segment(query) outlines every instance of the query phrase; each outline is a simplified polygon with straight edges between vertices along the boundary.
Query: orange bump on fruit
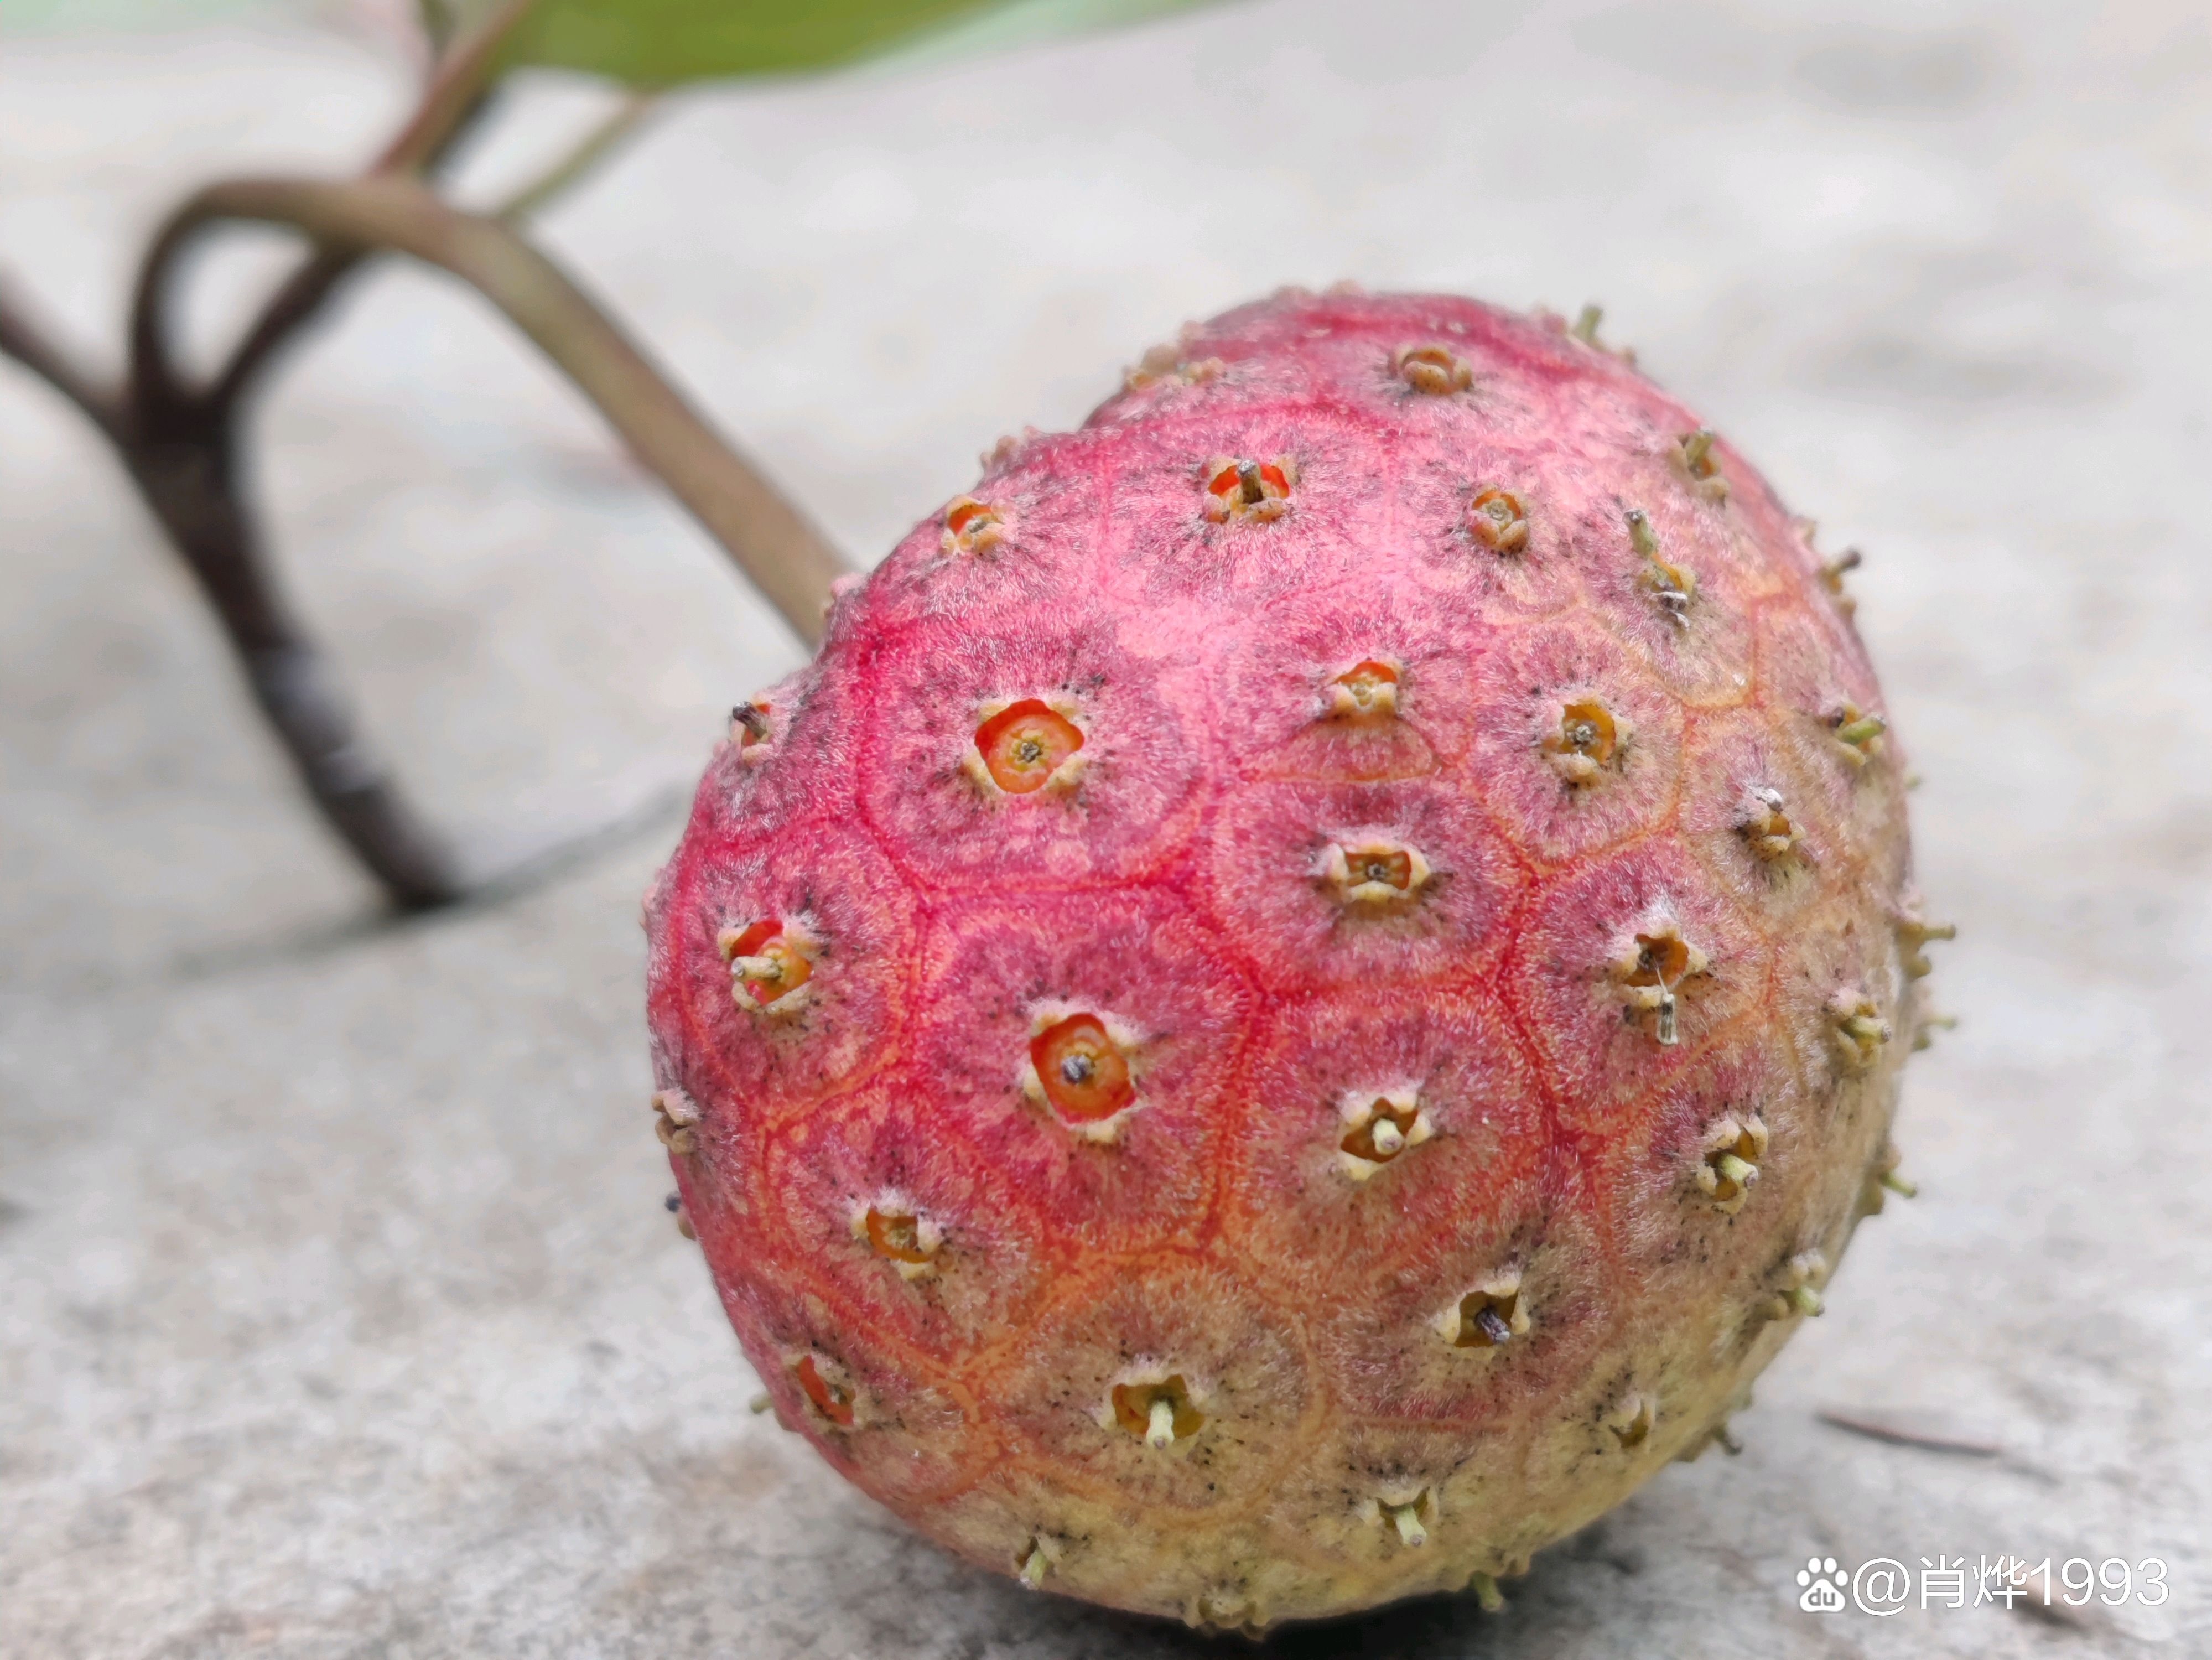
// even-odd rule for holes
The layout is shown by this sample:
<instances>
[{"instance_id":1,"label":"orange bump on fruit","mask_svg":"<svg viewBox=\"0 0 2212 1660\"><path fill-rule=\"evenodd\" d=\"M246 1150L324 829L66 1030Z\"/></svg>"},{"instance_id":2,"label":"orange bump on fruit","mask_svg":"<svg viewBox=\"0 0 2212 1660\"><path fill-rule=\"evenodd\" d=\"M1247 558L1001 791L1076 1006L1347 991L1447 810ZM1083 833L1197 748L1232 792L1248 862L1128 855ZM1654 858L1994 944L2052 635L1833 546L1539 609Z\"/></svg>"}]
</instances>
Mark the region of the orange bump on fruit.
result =
<instances>
[{"instance_id":1,"label":"orange bump on fruit","mask_svg":"<svg viewBox=\"0 0 2212 1660\"><path fill-rule=\"evenodd\" d=\"M1401 349L1394 355L1394 364L1400 376L1417 392L1438 396L1467 390L1474 383L1471 368L1444 346L1432 344Z\"/></svg>"},{"instance_id":2,"label":"orange bump on fruit","mask_svg":"<svg viewBox=\"0 0 2212 1660\"><path fill-rule=\"evenodd\" d=\"M1265 461L1217 456L1206 465L1202 514L1210 521L1249 520L1267 524L1282 517L1289 510L1291 492L1298 475L1295 463L1285 457Z\"/></svg>"},{"instance_id":3,"label":"orange bump on fruit","mask_svg":"<svg viewBox=\"0 0 2212 1660\"><path fill-rule=\"evenodd\" d=\"M725 928L718 939L718 949L729 967L732 994L741 1006L750 1004L769 1012L793 1012L813 975L814 940L803 927L779 917L757 921L743 929Z\"/></svg>"},{"instance_id":4,"label":"orange bump on fruit","mask_svg":"<svg viewBox=\"0 0 2212 1660\"><path fill-rule=\"evenodd\" d=\"M974 733L974 752L991 785L1009 795L1025 795L1052 787L1070 787L1078 777L1085 735L1070 714L1044 700L1030 696L988 711Z\"/></svg>"},{"instance_id":5,"label":"orange bump on fruit","mask_svg":"<svg viewBox=\"0 0 2212 1660\"><path fill-rule=\"evenodd\" d=\"M1099 1015L1085 1010L1061 1013L1048 1010L1037 1016L1029 1043L1029 1068L1024 1076L1025 1092L1045 1104L1060 1121L1093 1140L1111 1140L1115 1122L1134 1104L1137 1094L1129 1061L1134 1043L1112 1031Z\"/></svg>"},{"instance_id":6,"label":"orange bump on fruit","mask_svg":"<svg viewBox=\"0 0 2212 1660\"><path fill-rule=\"evenodd\" d=\"M1512 490L1495 485L1481 489L1472 500L1468 518L1468 531L1482 546L1496 553L1515 553L1525 549L1528 537L1528 526L1522 498Z\"/></svg>"},{"instance_id":7,"label":"orange bump on fruit","mask_svg":"<svg viewBox=\"0 0 2212 1660\"><path fill-rule=\"evenodd\" d=\"M956 497L945 509L941 547L947 555L971 555L987 552L1000 545L1005 535L1001 516L995 508L969 495Z\"/></svg>"}]
</instances>

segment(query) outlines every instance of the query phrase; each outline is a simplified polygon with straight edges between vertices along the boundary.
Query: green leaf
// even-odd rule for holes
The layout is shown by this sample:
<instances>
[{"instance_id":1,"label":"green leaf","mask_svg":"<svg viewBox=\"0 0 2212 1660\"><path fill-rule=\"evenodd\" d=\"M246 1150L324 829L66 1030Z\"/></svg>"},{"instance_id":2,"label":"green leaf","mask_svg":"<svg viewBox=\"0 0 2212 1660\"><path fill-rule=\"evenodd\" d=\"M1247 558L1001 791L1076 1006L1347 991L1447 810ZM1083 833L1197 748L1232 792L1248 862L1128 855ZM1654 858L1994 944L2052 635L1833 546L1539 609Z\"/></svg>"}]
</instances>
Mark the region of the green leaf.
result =
<instances>
[{"instance_id":1,"label":"green leaf","mask_svg":"<svg viewBox=\"0 0 2212 1660\"><path fill-rule=\"evenodd\" d=\"M1133 25L1217 3L1220 0L1006 0L1001 3L984 5L946 25L924 32L897 53L900 64L949 61L1026 45L1057 36Z\"/></svg>"},{"instance_id":2,"label":"green leaf","mask_svg":"<svg viewBox=\"0 0 2212 1660\"><path fill-rule=\"evenodd\" d=\"M905 50L977 51L1161 15L1202 0L542 0L513 33L503 57L509 66L541 65L599 73L642 88L659 88L696 79L804 72ZM490 15L494 0L423 0L426 20L436 36Z\"/></svg>"}]
</instances>

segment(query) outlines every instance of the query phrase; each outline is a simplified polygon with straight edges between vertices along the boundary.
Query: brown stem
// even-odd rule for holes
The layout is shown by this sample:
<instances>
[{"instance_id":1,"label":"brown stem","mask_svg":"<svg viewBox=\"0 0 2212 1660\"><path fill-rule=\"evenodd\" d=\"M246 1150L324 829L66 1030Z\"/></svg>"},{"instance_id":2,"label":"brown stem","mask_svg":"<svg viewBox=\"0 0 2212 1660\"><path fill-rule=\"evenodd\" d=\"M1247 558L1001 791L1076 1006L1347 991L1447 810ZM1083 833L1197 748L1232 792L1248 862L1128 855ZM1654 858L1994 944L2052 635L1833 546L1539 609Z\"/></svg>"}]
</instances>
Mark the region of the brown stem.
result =
<instances>
[{"instance_id":1,"label":"brown stem","mask_svg":"<svg viewBox=\"0 0 2212 1660\"><path fill-rule=\"evenodd\" d=\"M198 401L209 410L228 417L244 399L264 369L319 312L340 284L359 267L360 258L354 253L317 252L302 262L272 295Z\"/></svg>"},{"instance_id":2,"label":"brown stem","mask_svg":"<svg viewBox=\"0 0 2212 1660\"><path fill-rule=\"evenodd\" d=\"M270 300L204 392L187 392L181 386L167 344L167 321L177 260L188 239L169 236L166 227L143 261L132 301L131 331L133 386L149 391L155 407L183 406L226 421L260 372L362 261L360 251L318 250L300 265ZM441 160L481 113L500 47L538 0L509 0L483 25L442 55L416 108L368 169L371 173L419 172Z\"/></svg>"},{"instance_id":3,"label":"brown stem","mask_svg":"<svg viewBox=\"0 0 2212 1660\"><path fill-rule=\"evenodd\" d=\"M216 613L246 674L251 690L324 816L397 905L408 909L430 909L462 897L465 882L441 841L412 812L356 726L328 661L265 577L266 560L257 521L245 506L235 452L228 429L180 442L137 438L121 452L131 477Z\"/></svg>"},{"instance_id":4,"label":"brown stem","mask_svg":"<svg viewBox=\"0 0 2212 1660\"><path fill-rule=\"evenodd\" d=\"M166 441L139 429L137 402L99 386L69 361L17 304L0 295L0 347L70 399L107 437L134 483L217 611L258 702L324 813L397 904L412 909L459 897L463 885L441 848L406 809L358 740L319 654L264 580L256 527L241 505L228 423Z\"/></svg>"},{"instance_id":5,"label":"brown stem","mask_svg":"<svg viewBox=\"0 0 2212 1660\"><path fill-rule=\"evenodd\" d=\"M241 404L259 374L360 262L356 252L319 251L280 288L210 383L202 389L185 386L168 345L167 319L178 259L191 236L164 232L143 262L130 322L131 377L118 392L99 386L76 368L19 307L0 296L0 346L69 397L109 438L137 489L216 610L259 704L323 814L398 905L413 909L447 903L464 892L460 874L428 828L414 815L357 733L325 660L269 581L258 526L239 475L237 429ZM374 164L376 170L415 171L441 158L481 109L500 46L535 0L514 0L442 56L416 108Z\"/></svg>"},{"instance_id":6,"label":"brown stem","mask_svg":"<svg viewBox=\"0 0 2212 1660\"><path fill-rule=\"evenodd\" d=\"M418 106L359 185L247 182L202 192L167 221L143 258L129 319L129 380L117 391L99 385L0 291L0 349L46 380L98 425L218 614L258 701L325 817L398 905L412 909L444 903L463 894L459 873L432 834L413 814L357 733L325 660L271 582L239 464L240 407L267 365L370 253L389 246L443 266L483 289L592 398L641 460L660 475L811 644L818 638L830 582L847 568L819 535L736 454L558 270L495 220L456 213L407 176L436 164L481 110L501 46L535 0L511 0L483 27L443 55ZM182 258L210 228L227 218L294 224L320 244L271 297L216 375L202 386L187 385L170 350L169 316ZM635 105L586 142L577 159L526 193L525 211L571 181L633 125L642 107Z\"/></svg>"},{"instance_id":7,"label":"brown stem","mask_svg":"<svg viewBox=\"0 0 2212 1660\"><path fill-rule=\"evenodd\" d=\"M665 482L808 645L819 642L832 583L852 569L810 523L716 433L612 322L553 263L497 219L455 210L413 180L381 175L348 184L267 179L230 181L199 192L173 219L164 238L179 244L211 223L228 219L291 225L330 246L394 250L447 270L475 287L495 304L586 393L641 462Z\"/></svg>"},{"instance_id":8,"label":"brown stem","mask_svg":"<svg viewBox=\"0 0 2212 1660\"><path fill-rule=\"evenodd\" d=\"M442 54L410 121L388 143L370 170L375 172L412 172L438 158L480 103L496 70L496 58L510 34L536 5L538 0L508 0L478 28Z\"/></svg>"}]
</instances>

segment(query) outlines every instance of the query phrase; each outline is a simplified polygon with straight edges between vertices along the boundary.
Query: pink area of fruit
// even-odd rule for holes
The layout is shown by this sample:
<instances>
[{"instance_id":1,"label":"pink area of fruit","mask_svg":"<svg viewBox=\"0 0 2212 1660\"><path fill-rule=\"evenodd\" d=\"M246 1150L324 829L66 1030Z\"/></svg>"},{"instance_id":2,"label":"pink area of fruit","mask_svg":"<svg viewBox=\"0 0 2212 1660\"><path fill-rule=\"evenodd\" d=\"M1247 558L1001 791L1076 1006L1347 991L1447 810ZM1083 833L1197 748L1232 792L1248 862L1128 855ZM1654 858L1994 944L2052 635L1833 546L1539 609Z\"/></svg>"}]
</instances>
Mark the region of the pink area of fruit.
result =
<instances>
[{"instance_id":1,"label":"pink area of fruit","mask_svg":"<svg viewBox=\"0 0 2212 1660\"><path fill-rule=\"evenodd\" d=\"M843 1475L950 1548L1035 1585L1212 1627L1251 1629L1470 1585L1486 1601L1541 1548L1717 1438L1891 1184L1897 1073L1921 1029L1923 922L1911 886L1902 760L1832 562L1741 457L1582 326L1443 297L1288 293L1220 317L1151 354L1079 432L1004 443L981 477L837 600L819 659L742 708L647 905L656 1103L684 1208L774 1410Z\"/></svg>"}]
</instances>

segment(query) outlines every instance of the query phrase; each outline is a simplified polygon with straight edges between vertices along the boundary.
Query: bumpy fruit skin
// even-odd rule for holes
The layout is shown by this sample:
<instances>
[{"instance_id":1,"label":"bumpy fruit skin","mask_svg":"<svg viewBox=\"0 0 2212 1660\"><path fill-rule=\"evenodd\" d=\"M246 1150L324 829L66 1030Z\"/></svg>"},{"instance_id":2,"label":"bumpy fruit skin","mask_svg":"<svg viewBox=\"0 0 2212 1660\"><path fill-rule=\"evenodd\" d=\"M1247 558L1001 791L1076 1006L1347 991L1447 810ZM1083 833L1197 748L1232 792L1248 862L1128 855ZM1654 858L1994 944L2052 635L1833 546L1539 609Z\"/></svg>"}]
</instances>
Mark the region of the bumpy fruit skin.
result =
<instances>
[{"instance_id":1,"label":"bumpy fruit skin","mask_svg":"<svg viewBox=\"0 0 2212 1660\"><path fill-rule=\"evenodd\" d=\"M1626 362L1562 325L1447 297L1287 293L1185 331L1075 432L1002 444L979 483L840 596L819 660L754 702L704 778L683 844L647 897L653 1057L684 1213L778 1416L869 1494L972 1561L1102 1603L1248 1630L1504 1576L1717 1435L1801 1317L1895 1158L1887 1139L1921 970L1899 757L1833 576L1758 473Z\"/></svg>"}]
</instances>

